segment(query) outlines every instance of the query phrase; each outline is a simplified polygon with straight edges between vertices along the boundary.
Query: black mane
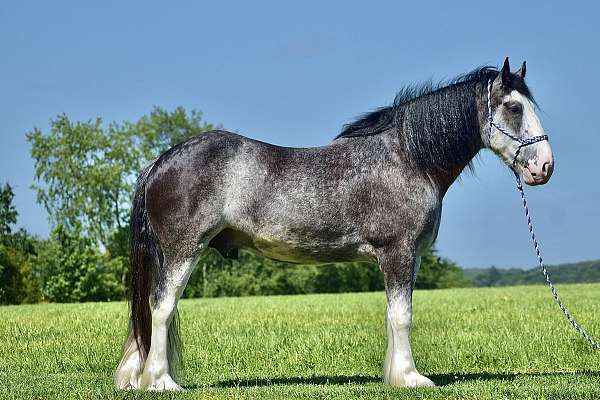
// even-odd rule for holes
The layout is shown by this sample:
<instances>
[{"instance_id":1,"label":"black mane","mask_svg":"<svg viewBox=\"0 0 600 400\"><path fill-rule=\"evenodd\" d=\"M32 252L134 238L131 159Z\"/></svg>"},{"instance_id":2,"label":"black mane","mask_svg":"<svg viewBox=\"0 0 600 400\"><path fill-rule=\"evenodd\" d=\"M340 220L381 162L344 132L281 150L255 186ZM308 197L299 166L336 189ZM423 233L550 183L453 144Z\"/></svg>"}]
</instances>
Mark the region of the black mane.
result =
<instances>
[{"instance_id":1,"label":"black mane","mask_svg":"<svg viewBox=\"0 0 600 400\"><path fill-rule=\"evenodd\" d=\"M481 99L489 79L494 80L499 72L496 68L485 66L451 80L435 84L430 81L423 84L406 86L398 92L391 106L380 108L364 115L354 122L345 126L336 139L375 135L392 129L396 129L406 152L419 168L445 170L450 162L473 156L481 146L481 138L472 136L480 131L477 101ZM516 89L532 100L531 93L523 80L515 74L511 74L511 89Z\"/></svg>"}]
</instances>

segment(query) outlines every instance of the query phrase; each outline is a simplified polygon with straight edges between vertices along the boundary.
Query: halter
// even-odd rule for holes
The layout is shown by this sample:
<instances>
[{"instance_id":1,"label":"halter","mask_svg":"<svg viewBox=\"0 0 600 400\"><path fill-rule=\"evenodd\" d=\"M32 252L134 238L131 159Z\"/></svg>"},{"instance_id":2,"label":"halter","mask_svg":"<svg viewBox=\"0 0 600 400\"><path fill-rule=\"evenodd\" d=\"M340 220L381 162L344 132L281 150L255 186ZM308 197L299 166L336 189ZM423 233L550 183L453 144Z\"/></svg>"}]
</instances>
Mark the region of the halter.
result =
<instances>
[{"instance_id":1,"label":"halter","mask_svg":"<svg viewBox=\"0 0 600 400\"><path fill-rule=\"evenodd\" d=\"M512 164L512 168L514 169L518 157L522 148L541 141L548 140L548 135L545 134L522 139L511 133L505 128L502 127L494 121L492 107L492 87L493 83L489 78L487 88L487 102L488 110L489 132L489 142L491 147L493 129L494 127L499 131L514 141L518 142L519 144L514 156Z\"/></svg>"}]
</instances>

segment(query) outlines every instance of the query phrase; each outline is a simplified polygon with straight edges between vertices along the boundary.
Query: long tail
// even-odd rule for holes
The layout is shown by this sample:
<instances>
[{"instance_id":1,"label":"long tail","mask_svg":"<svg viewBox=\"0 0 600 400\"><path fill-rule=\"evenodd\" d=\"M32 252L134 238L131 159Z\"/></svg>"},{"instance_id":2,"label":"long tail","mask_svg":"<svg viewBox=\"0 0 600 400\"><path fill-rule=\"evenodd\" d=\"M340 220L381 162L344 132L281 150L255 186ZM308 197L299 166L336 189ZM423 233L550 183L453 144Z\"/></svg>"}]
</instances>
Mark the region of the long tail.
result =
<instances>
[{"instance_id":1,"label":"long tail","mask_svg":"<svg viewBox=\"0 0 600 400\"><path fill-rule=\"evenodd\" d=\"M136 341L142 363L150 349L152 323L150 305L149 301L153 274L155 278L162 268L163 260L161 249L154 236L149 223L145 205L145 190L149 173L154 163L150 163L143 169L138 178L134 196L130 224L130 236L129 240L130 250L129 291L129 297L131 313L130 318L130 328Z\"/></svg>"},{"instance_id":2,"label":"long tail","mask_svg":"<svg viewBox=\"0 0 600 400\"><path fill-rule=\"evenodd\" d=\"M130 223L130 234L129 298L130 308L129 331L123 346L123 354L114 376L114 383L118 389L139 388L139 378L151 347L152 321L150 299L154 287L161 284L165 277L163 269L164 258L159 243L154 235L148 219L145 196L147 180L154 163L152 162L143 169L138 178L134 195ZM182 344L179 332L178 314L176 312L168 328L168 345L167 352L170 374L175 380L182 361L181 354Z\"/></svg>"}]
</instances>

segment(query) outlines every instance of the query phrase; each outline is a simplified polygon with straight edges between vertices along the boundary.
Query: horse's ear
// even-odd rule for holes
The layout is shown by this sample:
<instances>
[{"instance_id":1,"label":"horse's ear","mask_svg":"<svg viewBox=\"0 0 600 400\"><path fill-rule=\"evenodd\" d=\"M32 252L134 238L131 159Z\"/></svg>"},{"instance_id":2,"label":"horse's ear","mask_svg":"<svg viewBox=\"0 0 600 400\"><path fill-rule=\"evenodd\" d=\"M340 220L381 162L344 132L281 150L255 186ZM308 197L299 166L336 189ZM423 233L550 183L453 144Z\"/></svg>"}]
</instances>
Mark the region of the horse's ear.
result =
<instances>
[{"instance_id":1,"label":"horse's ear","mask_svg":"<svg viewBox=\"0 0 600 400\"><path fill-rule=\"evenodd\" d=\"M521 67L516 73L520 78L524 80L526 75L526 63L524 60L523 63Z\"/></svg>"},{"instance_id":2,"label":"horse's ear","mask_svg":"<svg viewBox=\"0 0 600 400\"><path fill-rule=\"evenodd\" d=\"M506 57L500 74L501 74L501 79L503 86L507 86L506 87L510 86L511 78L510 70L509 57Z\"/></svg>"}]
</instances>

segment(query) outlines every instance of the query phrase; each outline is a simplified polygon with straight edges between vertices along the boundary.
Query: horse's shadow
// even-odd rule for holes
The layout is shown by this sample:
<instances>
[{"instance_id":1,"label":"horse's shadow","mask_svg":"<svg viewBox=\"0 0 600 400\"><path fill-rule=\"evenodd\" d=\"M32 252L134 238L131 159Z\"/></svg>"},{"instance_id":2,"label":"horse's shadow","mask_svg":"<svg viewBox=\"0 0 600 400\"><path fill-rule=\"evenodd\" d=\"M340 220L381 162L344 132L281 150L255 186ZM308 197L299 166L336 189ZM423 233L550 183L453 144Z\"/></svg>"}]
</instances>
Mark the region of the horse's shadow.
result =
<instances>
[{"instance_id":1,"label":"horse's shadow","mask_svg":"<svg viewBox=\"0 0 600 400\"><path fill-rule=\"evenodd\" d=\"M381 376L355 375L349 376L341 375L334 376L289 377L270 378L236 379L220 381L211 386L221 388L250 387L259 387L277 385L295 385L299 384L320 385L334 385L357 384L378 383L382 382ZM438 386L444 386L466 381L489 380L512 380L523 377L535 377L577 375L580 376L600 377L600 371L582 371L576 372L552 371L550 372L538 372L476 373L455 373L435 374L427 375ZM192 385L187 388L192 389L196 387Z\"/></svg>"},{"instance_id":2,"label":"horse's shadow","mask_svg":"<svg viewBox=\"0 0 600 400\"><path fill-rule=\"evenodd\" d=\"M300 384L321 385L363 384L382 381L381 377L372 376L356 375L350 376L339 375L335 376L321 376L299 377L258 378L250 379L238 379L226 380L215 383L213 386L221 388L242 387L256 387L278 385L296 385Z\"/></svg>"},{"instance_id":3,"label":"horse's shadow","mask_svg":"<svg viewBox=\"0 0 600 400\"><path fill-rule=\"evenodd\" d=\"M600 377L600 371L579 371L575 372L565 371L548 371L546 372L494 372L472 373L451 373L427 375L439 386L443 386L466 381L489 380L504 380L508 381L525 377L555 377L572 375L573 376L579 376Z\"/></svg>"}]
</instances>

